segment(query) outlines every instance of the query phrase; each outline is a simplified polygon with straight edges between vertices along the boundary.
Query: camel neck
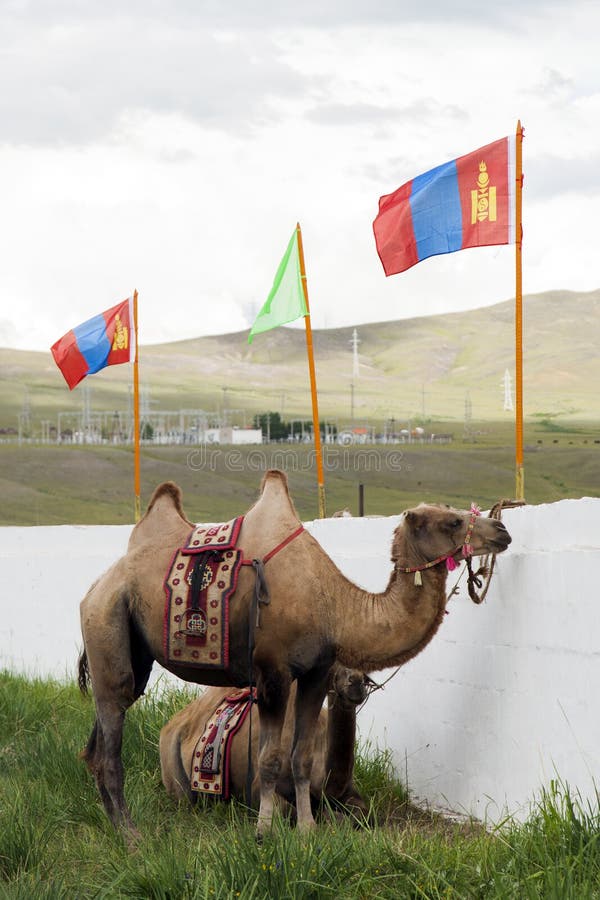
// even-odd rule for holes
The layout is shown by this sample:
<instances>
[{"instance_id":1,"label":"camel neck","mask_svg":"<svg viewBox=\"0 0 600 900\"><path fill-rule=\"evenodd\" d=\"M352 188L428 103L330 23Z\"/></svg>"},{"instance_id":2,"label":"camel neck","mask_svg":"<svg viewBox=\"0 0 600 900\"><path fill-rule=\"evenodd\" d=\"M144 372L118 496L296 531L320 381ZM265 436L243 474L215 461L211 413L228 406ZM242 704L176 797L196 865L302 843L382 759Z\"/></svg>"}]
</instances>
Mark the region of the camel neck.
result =
<instances>
[{"instance_id":1,"label":"camel neck","mask_svg":"<svg viewBox=\"0 0 600 900\"><path fill-rule=\"evenodd\" d=\"M335 797L340 797L345 788L351 783L354 765L354 748L356 736L356 705L344 702L334 691L330 691L328 697L327 742L327 751L326 768L328 780L328 793Z\"/></svg>"},{"instance_id":2,"label":"camel neck","mask_svg":"<svg viewBox=\"0 0 600 900\"><path fill-rule=\"evenodd\" d=\"M337 614L333 619L339 623L336 638L339 662L347 666L368 672L403 664L421 651L435 635L444 617L446 602L446 566L439 565L422 573L422 585L414 585L414 575L393 571L384 593L369 593L349 583L342 599L337 600Z\"/></svg>"}]
</instances>

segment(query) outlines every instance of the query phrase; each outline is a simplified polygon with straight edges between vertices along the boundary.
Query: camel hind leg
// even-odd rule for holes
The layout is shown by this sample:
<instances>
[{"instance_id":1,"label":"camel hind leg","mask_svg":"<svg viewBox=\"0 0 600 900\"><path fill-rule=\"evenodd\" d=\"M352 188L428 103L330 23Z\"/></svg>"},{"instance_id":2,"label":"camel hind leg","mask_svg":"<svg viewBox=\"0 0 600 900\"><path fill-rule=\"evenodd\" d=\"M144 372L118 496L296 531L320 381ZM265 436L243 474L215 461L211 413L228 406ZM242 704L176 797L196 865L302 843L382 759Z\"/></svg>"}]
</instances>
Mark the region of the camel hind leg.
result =
<instances>
[{"instance_id":1,"label":"camel hind leg","mask_svg":"<svg viewBox=\"0 0 600 900\"><path fill-rule=\"evenodd\" d=\"M101 592L102 583L98 582L92 589L81 604L81 620L85 657L80 664L80 687L85 681L85 667L89 672L96 709L96 720L86 747L81 755L94 777L107 815L115 827L124 827L132 837L138 836L124 797L124 776L121 755L124 719L126 711L142 693L148 679L153 661L141 637L130 621L127 595L122 592L104 597Z\"/></svg>"}]
</instances>

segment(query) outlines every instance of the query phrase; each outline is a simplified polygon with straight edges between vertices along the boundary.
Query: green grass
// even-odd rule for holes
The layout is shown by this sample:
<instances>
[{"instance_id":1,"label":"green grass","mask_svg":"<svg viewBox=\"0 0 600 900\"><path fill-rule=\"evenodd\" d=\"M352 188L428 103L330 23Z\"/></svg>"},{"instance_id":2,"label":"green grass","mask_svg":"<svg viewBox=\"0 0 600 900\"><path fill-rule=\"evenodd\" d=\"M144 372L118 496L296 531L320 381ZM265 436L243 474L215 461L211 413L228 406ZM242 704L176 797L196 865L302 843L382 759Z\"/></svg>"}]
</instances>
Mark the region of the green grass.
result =
<instances>
[{"instance_id":1,"label":"green grass","mask_svg":"<svg viewBox=\"0 0 600 900\"><path fill-rule=\"evenodd\" d=\"M514 375L514 304L510 301L478 310L360 326L360 378L352 377L351 328L317 330L314 335L320 419L340 428L367 424L379 433L422 424L428 432L450 432L455 438L448 446L405 445L365 448L325 447L325 488L329 513L346 506L358 514L358 483L364 483L366 514L390 515L423 500L487 506L515 492L515 413L503 411L502 381L506 369ZM50 354L0 349L0 435L14 443L0 443L1 525L130 523L133 518L133 466L131 447L40 444L59 429L79 428L85 388L92 413L102 414L107 437L113 433L116 413L126 421L131 403L131 368L111 366L70 393ZM558 290L524 298L524 399L525 497L530 504L599 493L600 393L594 388L600 377L600 290L584 294ZM208 419L251 425L254 414L274 411L287 421L312 418L303 330L281 327L264 334L249 347L246 332L212 336L140 348L141 403L169 427L179 428L179 409L205 410ZM193 447L148 445L142 451L142 506L159 482L172 478L182 486L188 515L197 521L222 520L243 512L255 499L262 471L269 466L285 467L301 519L318 515L315 466L304 446L281 462L282 444L259 448L219 446L209 458ZM25 441L15 443L19 417ZM473 413L465 435L465 409Z\"/></svg>"},{"instance_id":2,"label":"green grass","mask_svg":"<svg viewBox=\"0 0 600 900\"><path fill-rule=\"evenodd\" d=\"M360 790L371 801L375 824L371 827L325 817L310 836L299 835L286 821L276 820L272 834L259 846L254 839L254 818L241 804L205 802L193 808L168 798L159 777L158 734L165 721L190 698L187 690L153 693L127 713L124 746L127 795L143 840L132 853L108 824L92 779L76 755L86 740L93 720L93 704L80 696L75 685L28 679L3 672L0 681L0 898L137 898L291 898L504 898L592 898L600 895L600 817L598 803L584 803L570 787L554 780L537 798L530 819L522 825L510 818L490 833L475 822L457 823L411 806L404 786L395 781L387 755L360 748L355 772Z\"/></svg>"}]
</instances>

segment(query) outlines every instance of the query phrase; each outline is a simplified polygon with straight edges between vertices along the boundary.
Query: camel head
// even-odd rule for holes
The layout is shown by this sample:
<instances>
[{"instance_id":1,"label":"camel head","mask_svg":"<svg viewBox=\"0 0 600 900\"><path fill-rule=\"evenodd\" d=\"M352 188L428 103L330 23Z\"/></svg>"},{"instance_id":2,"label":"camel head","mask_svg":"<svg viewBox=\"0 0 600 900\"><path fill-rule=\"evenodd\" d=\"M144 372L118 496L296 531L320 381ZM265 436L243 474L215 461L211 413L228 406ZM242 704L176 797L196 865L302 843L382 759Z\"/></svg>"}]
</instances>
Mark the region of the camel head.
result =
<instances>
[{"instance_id":1,"label":"camel head","mask_svg":"<svg viewBox=\"0 0 600 900\"><path fill-rule=\"evenodd\" d=\"M398 569L405 567L419 567L429 563L434 564L445 561L449 570L467 557L501 553L506 550L512 539L501 521L481 516L475 504L469 512L442 505L421 504L416 508L405 511L403 520L395 530L392 548L392 559Z\"/></svg>"},{"instance_id":2,"label":"camel head","mask_svg":"<svg viewBox=\"0 0 600 900\"><path fill-rule=\"evenodd\" d=\"M366 699L368 693L367 688L368 678L361 671L348 668L336 662L331 672L330 679L330 692L335 693L335 701L340 701L345 708L362 704Z\"/></svg>"}]
</instances>

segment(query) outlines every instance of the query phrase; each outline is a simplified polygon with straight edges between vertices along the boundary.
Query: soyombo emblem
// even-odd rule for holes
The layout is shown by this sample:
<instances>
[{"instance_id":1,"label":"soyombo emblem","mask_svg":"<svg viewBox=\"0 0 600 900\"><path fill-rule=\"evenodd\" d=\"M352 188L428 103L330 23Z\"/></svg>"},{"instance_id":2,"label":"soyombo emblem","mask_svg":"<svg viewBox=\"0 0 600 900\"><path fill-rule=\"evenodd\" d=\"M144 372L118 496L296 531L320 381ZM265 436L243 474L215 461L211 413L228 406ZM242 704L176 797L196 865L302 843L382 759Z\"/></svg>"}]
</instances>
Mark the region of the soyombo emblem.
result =
<instances>
[{"instance_id":1,"label":"soyombo emblem","mask_svg":"<svg viewBox=\"0 0 600 900\"><path fill-rule=\"evenodd\" d=\"M122 350L127 350L128 346L128 330L127 326L123 324L119 315L117 313L115 320L115 329L112 348L113 351Z\"/></svg>"},{"instance_id":2,"label":"soyombo emblem","mask_svg":"<svg viewBox=\"0 0 600 900\"><path fill-rule=\"evenodd\" d=\"M489 185L489 176L485 161L479 162L479 174L477 180L477 188L471 191L471 224L487 220L495 222L497 218L496 191L496 187Z\"/></svg>"}]
</instances>

